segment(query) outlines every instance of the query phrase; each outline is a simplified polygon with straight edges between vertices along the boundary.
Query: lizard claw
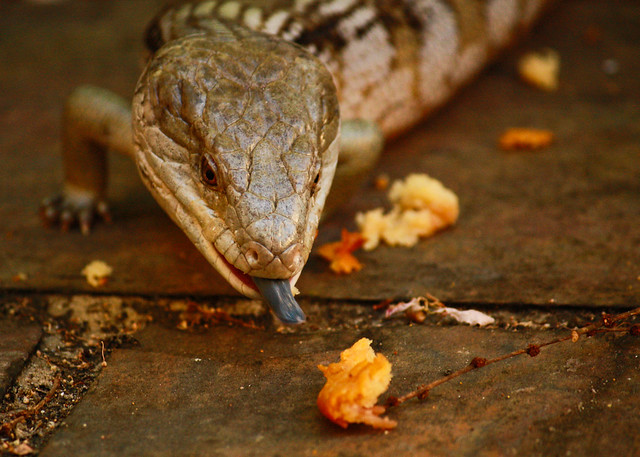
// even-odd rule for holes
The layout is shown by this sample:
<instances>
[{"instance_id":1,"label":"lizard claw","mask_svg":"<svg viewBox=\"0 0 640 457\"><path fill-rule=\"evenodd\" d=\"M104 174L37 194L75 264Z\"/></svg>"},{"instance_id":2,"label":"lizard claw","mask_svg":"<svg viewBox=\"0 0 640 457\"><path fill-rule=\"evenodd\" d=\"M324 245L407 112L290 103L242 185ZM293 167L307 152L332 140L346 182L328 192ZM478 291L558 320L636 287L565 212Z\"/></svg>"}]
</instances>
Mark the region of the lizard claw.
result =
<instances>
[{"instance_id":1,"label":"lizard claw","mask_svg":"<svg viewBox=\"0 0 640 457\"><path fill-rule=\"evenodd\" d=\"M59 215L59 210L60 202L62 198L61 195L55 195L50 197L45 198L41 203L39 213L42 220L47 227L48 227L57 223Z\"/></svg>"},{"instance_id":2,"label":"lizard claw","mask_svg":"<svg viewBox=\"0 0 640 457\"><path fill-rule=\"evenodd\" d=\"M61 213L59 219L61 230L64 232L68 232L74 222L75 218L75 214L68 208L64 208Z\"/></svg>"},{"instance_id":3,"label":"lizard claw","mask_svg":"<svg viewBox=\"0 0 640 457\"><path fill-rule=\"evenodd\" d=\"M103 221L107 223L111 223L112 219L110 210L109 206L107 202L103 200L101 200L97 202L96 206L96 210L97 214L101 217Z\"/></svg>"},{"instance_id":4,"label":"lizard claw","mask_svg":"<svg viewBox=\"0 0 640 457\"><path fill-rule=\"evenodd\" d=\"M78 220L81 232L85 235L88 235L90 231L91 225L93 223L94 217L93 211L90 210L90 208L83 208L78 215Z\"/></svg>"},{"instance_id":5,"label":"lizard claw","mask_svg":"<svg viewBox=\"0 0 640 457\"><path fill-rule=\"evenodd\" d=\"M58 225L63 232L67 232L73 227L77 225L83 234L88 236L97 216L109 224L111 221L111 216L108 205L104 200L100 200L87 194L76 194L72 192L65 192L44 199L41 204L39 213L44 225L48 227Z\"/></svg>"}]
</instances>

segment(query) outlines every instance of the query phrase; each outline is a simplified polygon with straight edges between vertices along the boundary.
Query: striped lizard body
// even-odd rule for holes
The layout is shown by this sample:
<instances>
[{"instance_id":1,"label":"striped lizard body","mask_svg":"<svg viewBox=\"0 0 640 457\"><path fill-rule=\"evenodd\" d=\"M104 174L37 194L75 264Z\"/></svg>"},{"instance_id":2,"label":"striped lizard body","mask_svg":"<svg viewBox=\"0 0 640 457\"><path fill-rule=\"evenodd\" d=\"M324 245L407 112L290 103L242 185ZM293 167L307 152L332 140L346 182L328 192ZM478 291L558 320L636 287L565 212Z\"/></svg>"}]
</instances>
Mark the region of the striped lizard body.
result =
<instances>
[{"instance_id":1,"label":"striped lizard body","mask_svg":"<svg viewBox=\"0 0 640 457\"><path fill-rule=\"evenodd\" d=\"M76 220L86 233L95 213L108 216L104 199L106 180L105 150L114 149L132 156L142 179L156 200L220 274L236 289L249 297L264 297L281 321L292 323L304 321L304 314L292 296L292 288L307 261L332 181L344 192L371 169L385 138L396 135L409 128L446 100L537 16L545 2L541 0L283 0L256 2L244 0L203 0L165 9L147 28L146 43L153 55L139 80L131 105L113 94L94 87L79 88L68 100L63 121L63 156L66 180L61 194L44 202L43 218L67 228Z\"/></svg>"},{"instance_id":2,"label":"striped lizard body","mask_svg":"<svg viewBox=\"0 0 640 457\"><path fill-rule=\"evenodd\" d=\"M229 0L209 0L198 3L188 3L165 11L152 22L147 30L146 44L154 52L164 43L177 37L211 28L211 18L235 22L256 31L274 35L299 44L318 57L332 73L338 92L342 119L368 119L374 121L387 137L395 136L409 128L446 101L478 72L495 54L506 46L538 16L546 2L539 0L278 0L273 1Z\"/></svg>"}]
</instances>

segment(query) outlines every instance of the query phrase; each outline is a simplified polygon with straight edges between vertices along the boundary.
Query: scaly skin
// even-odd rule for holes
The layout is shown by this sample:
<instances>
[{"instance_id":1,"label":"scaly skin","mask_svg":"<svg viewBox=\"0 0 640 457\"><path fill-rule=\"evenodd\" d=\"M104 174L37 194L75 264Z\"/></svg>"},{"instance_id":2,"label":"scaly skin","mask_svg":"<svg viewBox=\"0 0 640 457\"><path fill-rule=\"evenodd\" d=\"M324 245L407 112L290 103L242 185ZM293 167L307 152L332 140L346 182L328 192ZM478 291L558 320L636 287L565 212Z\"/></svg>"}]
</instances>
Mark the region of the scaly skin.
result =
<instances>
[{"instance_id":1,"label":"scaly skin","mask_svg":"<svg viewBox=\"0 0 640 457\"><path fill-rule=\"evenodd\" d=\"M251 297L265 296L281 319L294 323L304 318L290 291L306 262L334 174L340 149L342 162L354 164L359 170L337 175L339 186L353 185L370 167L382 144L380 132L389 138L407 129L445 101L536 17L544 4L543 0L277 0L271 1L207 0L166 9L150 24L145 40L153 55L137 85L131 116L113 96L96 88L81 88L69 102L65 122L65 187L61 196L44 204L44 217L68 227L75 217L87 231L93 210L104 211L104 149L114 148L133 156L144 182L159 203L210 262L239 292ZM340 116L345 135L339 139Z\"/></svg>"},{"instance_id":2,"label":"scaly skin","mask_svg":"<svg viewBox=\"0 0 640 457\"><path fill-rule=\"evenodd\" d=\"M253 30L275 35L303 46L321 60L331 72L337 87L342 119L369 119L379 125L386 137L395 136L409 128L447 100L468 81L499 51L512 42L517 35L527 29L548 2L543 0L229 0L191 2L164 11L148 27L145 42L152 53L164 43L181 36L214 30L219 19L233 21Z\"/></svg>"},{"instance_id":3,"label":"scaly skin","mask_svg":"<svg viewBox=\"0 0 640 457\"><path fill-rule=\"evenodd\" d=\"M258 296L255 287L238 270L247 275L275 279L297 278L308 257L337 161L338 105L331 75L317 59L290 43L230 25L218 24L218 33L173 40L160 49L140 79L133 102L134 134L137 162L143 180L156 199L225 278L245 295ZM215 170L215 185L207 184L202 167L210 162Z\"/></svg>"}]
</instances>

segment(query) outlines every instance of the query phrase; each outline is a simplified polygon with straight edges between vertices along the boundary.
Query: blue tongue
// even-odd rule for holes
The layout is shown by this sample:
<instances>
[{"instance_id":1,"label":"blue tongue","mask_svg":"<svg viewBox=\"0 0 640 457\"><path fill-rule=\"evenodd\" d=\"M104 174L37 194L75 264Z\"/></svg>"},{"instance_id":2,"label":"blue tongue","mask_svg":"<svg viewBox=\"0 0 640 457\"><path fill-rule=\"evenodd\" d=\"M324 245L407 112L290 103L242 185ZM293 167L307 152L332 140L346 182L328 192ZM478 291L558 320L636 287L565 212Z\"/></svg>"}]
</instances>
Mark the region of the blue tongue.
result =
<instances>
[{"instance_id":1,"label":"blue tongue","mask_svg":"<svg viewBox=\"0 0 640 457\"><path fill-rule=\"evenodd\" d=\"M293 296L290 283L288 279L272 279L252 277L254 282L260 291L262 295L273 311L276 316L284 323L289 324L297 324L305 321L306 316Z\"/></svg>"}]
</instances>

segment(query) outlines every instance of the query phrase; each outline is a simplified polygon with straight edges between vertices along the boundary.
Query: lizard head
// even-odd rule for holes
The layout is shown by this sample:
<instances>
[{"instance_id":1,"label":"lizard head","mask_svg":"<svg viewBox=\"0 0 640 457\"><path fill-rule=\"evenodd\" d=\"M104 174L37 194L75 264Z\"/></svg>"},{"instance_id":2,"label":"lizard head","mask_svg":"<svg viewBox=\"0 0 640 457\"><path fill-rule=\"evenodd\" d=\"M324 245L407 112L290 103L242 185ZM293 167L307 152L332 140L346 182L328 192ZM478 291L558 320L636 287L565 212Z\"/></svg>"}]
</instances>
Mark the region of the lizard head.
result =
<instances>
[{"instance_id":1,"label":"lizard head","mask_svg":"<svg viewBox=\"0 0 640 457\"><path fill-rule=\"evenodd\" d=\"M228 27L218 34L194 35L169 42L161 48L147 66L138 83L133 103L134 135L137 165L142 179L155 198L206 258L235 289L248 297L264 297L283 322L301 322L305 316L293 298L291 290L308 258L337 163L339 119L337 96L331 75L321 62L300 47L263 34L250 34Z\"/></svg>"}]
</instances>

